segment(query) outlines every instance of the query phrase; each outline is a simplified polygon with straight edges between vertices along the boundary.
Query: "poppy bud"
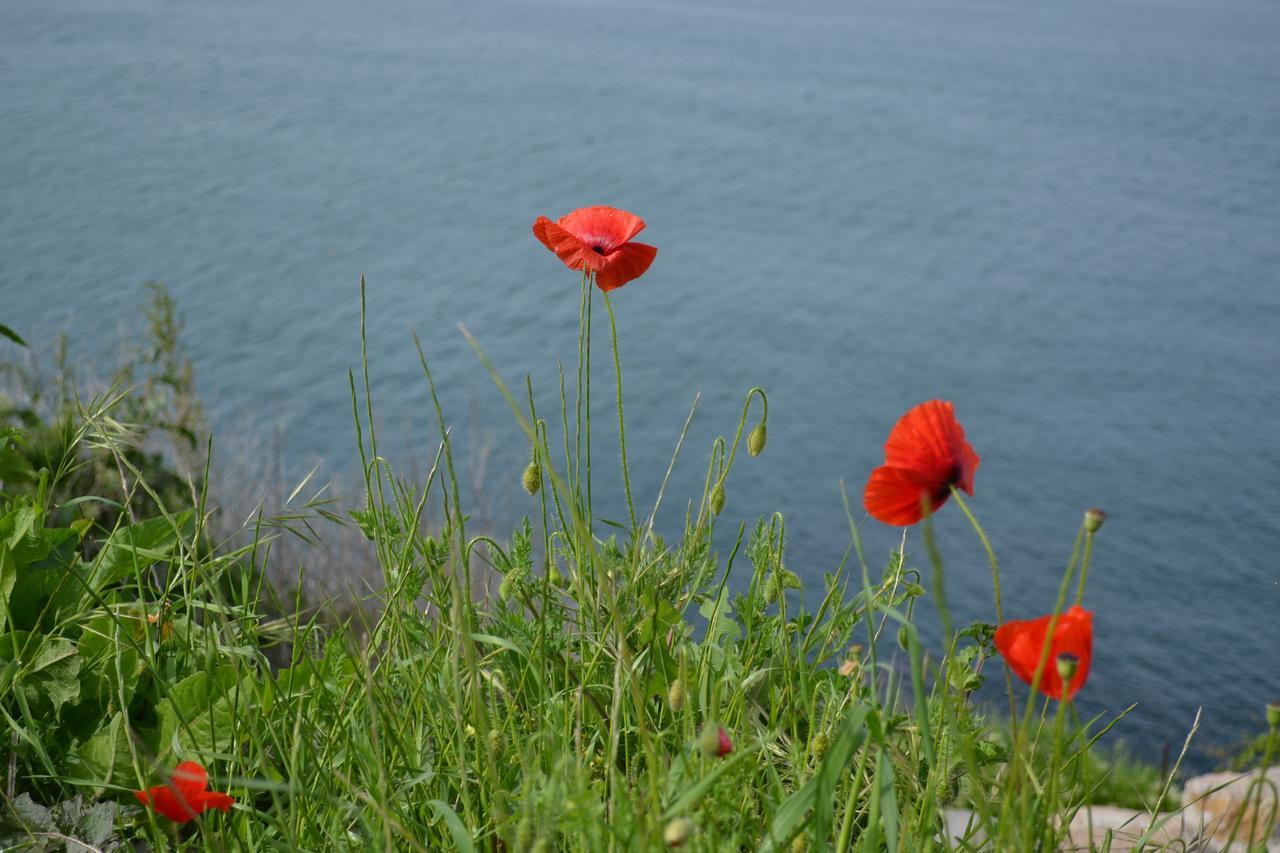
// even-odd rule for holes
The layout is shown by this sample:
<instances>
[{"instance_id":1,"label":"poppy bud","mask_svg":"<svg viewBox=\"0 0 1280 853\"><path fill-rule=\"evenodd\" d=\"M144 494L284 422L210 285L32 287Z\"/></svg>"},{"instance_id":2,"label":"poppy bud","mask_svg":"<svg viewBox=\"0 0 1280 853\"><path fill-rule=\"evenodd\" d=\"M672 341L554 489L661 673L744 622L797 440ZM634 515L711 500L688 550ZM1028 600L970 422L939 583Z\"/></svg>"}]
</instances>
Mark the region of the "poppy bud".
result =
<instances>
[{"instance_id":1,"label":"poppy bud","mask_svg":"<svg viewBox=\"0 0 1280 853\"><path fill-rule=\"evenodd\" d=\"M1274 730L1280 728L1280 699L1268 704L1266 710L1266 717L1269 727Z\"/></svg>"},{"instance_id":2,"label":"poppy bud","mask_svg":"<svg viewBox=\"0 0 1280 853\"><path fill-rule=\"evenodd\" d=\"M749 433L747 443L747 448L751 457L758 457L764 449L767 441L767 428L765 422L762 421Z\"/></svg>"},{"instance_id":3,"label":"poppy bud","mask_svg":"<svg viewBox=\"0 0 1280 853\"><path fill-rule=\"evenodd\" d=\"M694 835L697 829L696 824L689 818L682 817L674 819L664 827L663 838L666 845L673 848L682 846Z\"/></svg>"},{"instance_id":4,"label":"poppy bud","mask_svg":"<svg viewBox=\"0 0 1280 853\"><path fill-rule=\"evenodd\" d=\"M725 492L721 484L717 483L711 494L710 501L710 505L714 515L719 516L722 512L725 506L726 500Z\"/></svg>"},{"instance_id":5,"label":"poppy bud","mask_svg":"<svg viewBox=\"0 0 1280 853\"><path fill-rule=\"evenodd\" d=\"M542 477L540 468L536 461L531 461L522 474L521 482L523 487L529 495L534 496L539 492L542 484Z\"/></svg>"},{"instance_id":6,"label":"poppy bud","mask_svg":"<svg viewBox=\"0 0 1280 853\"><path fill-rule=\"evenodd\" d=\"M697 745L700 751L708 757L724 757L732 752L733 744L724 728L716 724L707 724L702 730L698 738Z\"/></svg>"},{"instance_id":7,"label":"poppy bud","mask_svg":"<svg viewBox=\"0 0 1280 853\"><path fill-rule=\"evenodd\" d=\"M1092 534L1097 532L1106 520L1106 514L1103 510L1096 508L1091 508L1086 510L1084 517L1084 524L1086 532Z\"/></svg>"},{"instance_id":8,"label":"poppy bud","mask_svg":"<svg viewBox=\"0 0 1280 853\"><path fill-rule=\"evenodd\" d=\"M515 584L515 572L510 572L503 577L499 585L498 593L501 601L508 601L512 596Z\"/></svg>"},{"instance_id":9,"label":"poppy bud","mask_svg":"<svg viewBox=\"0 0 1280 853\"><path fill-rule=\"evenodd\" d=\"M1078 656L1068 653L1064 653L1057 656L1056 661L1057 671L1064 685L1069 684L1076 674L1079 662Z\"/></svg>"},{"instance_id":10,"label":"poppy bud","mask_svg":"<svg viewBox=\"0 0 1280 853\"><path fill-rule=\"evenodd\" d=\"M678 678L671 682L667 697L669 707L674 712L679 712L684 707L685 699L685 686L682 679Z\"/></svg>"}]
</instances>

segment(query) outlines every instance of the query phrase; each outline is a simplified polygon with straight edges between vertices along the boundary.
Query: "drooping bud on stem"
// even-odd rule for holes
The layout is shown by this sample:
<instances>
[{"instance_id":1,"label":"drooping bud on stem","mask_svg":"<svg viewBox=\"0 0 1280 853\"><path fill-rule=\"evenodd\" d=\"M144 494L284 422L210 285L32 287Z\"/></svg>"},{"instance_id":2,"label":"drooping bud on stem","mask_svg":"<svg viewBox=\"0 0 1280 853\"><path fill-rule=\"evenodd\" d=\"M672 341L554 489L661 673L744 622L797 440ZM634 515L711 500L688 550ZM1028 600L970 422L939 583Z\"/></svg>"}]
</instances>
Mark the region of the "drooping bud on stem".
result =
<instances>
[{"instance_id":1,"label":"drooping bud on stem","mask_svg":"<svg viewBox=\"0 0 1280 853\"><path fill-rule=\"evenodd\" d=\"M1280 729L1280 700L1276 700L1268 704L1266 710L1266 717L1269 727L1274 730Z\"/></svg>"},{"instance_id":2,"label":"drooping bud on stem","mask_svg":"<svg viewBox=\"0 0 1280 853\"><path fill-rule=\"evenodd\" d=\"M722 726L714 723L707 723L699 734L697 744L699 750L708 757L725 757L733 751L733 744L728 734Z\"/></svg>"},{"instance_id":3,"label":"drooping bud on stem","mask_svg":"<svg viewBox=\"0 0 1280 853\"><path fill-rule=\"evenodd\" d=\"M766 446L767 438L767 427L765 422L763 421L756 425L748 435L747 448L750 456L755 457L759 456Z\"/></svg>"},{"instance_id":4,"label":"drooping bud on stem","mask_svg":"<svg viewBox=\"0 0 1280 853\"><path fill-rule=\"evenodd\" d=\"M710 506L715 516L719 516L725 508L726 500L725 491L722 484L717 482L710 497Z\"/></svg>"},{"instance_id":5,"label":"drooping bud on stem","mask_svg":"<svg viewBox=\"0 0 1280 853\"><path fill-rule=\"evenodd\" d=\"M697 829L696 825L690 818L682 817L670 821L664 829L663 836L664 842L668 847L675 848L683 846L695 833Z\"/></svg>"},{"instance_id":6,"label":"drooping bud on stem","mask_svg":"<svg viewBox=\"0 0 1280 853\"><path fill-rule=\"evenodd\" d=\"M542 483L542 476L540 468L535 459L530 462L522 474L521 483L526 492L531 496L535 496L540 490Z\"/></svg>"},{"instance_id":7,"label":"drooping bud on stem","mask_svg":"<svg viewBox=\"0 0 1280 853\"><path fill-rule=\"evenodd\" d=\"M1065 696L1068 692L1067 687L1076 674L1080 660L1075 655L1068 653L1064 653L1057 656L1056 661L1057 671L1064 685L1063 692Z\"/></svg>"},{"instance_id":8,"label":"drooping bud on stem","mask_svg":"<svg viewBox=\"0 0 1280 853\"><path fill-rule=\"evenodd\" d=\"M1084 517L1084 524L1086 532L1092 534L1097 532L1106 520L1106 514L1103 510L1096 508L1091 508L1086 510Z\"/></svg>"}]
</instances>

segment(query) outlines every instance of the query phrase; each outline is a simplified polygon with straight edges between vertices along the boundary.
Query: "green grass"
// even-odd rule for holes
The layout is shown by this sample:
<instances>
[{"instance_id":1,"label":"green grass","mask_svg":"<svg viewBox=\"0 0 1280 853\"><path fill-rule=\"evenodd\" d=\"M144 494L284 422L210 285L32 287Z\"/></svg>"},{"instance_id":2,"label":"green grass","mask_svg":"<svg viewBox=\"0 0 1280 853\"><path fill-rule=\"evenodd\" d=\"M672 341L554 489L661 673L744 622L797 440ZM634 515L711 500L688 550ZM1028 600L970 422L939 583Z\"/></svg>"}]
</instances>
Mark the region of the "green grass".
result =
<instances>
[{"instance_id":1,"label":"green grass","mask_svg":"<svg viewBox=\"0 0 1280 853\"><path fill-rule=\"evenodd\" d=\"M105 851L131 843L212 850L649 850L687 834L686 850L921 850L953 845L940 835L942 809L966 803L999 849L1055 849L1074 809L1107 798L1143 806L1167 797L1169 779L1091 743L1112 720L1078 720L1073 707L1016 696L1027 713L1018 738L971 700L985 677L1005 678L986 624L951 631L942 656L925 654L913 621L919 606L940 607L945 571L927 520L886 562L867 560L859 544L859 519L850 513L846 559L806 590L786 566L787 521L779 514L749 524L721 511L735 468L765 449L750 391L742 415L701 463L688 463L683 434L673 465L706 464L703 492L692 496L679 536L666 540L653 531L657 506L635 506L627 466L619 336L612 305L583 279L580 360L554 413L534 411L532 387L497 384L527 436L540 482L536 512L502 542L473 530L461 500L445 411L423 356L423 400L437 415L441 440L428 478L410 483L377 449L377 406L365 363L351 373L352 413L365 483L364 503L345 516L299 492L285 517L259 517L241 539L221 540L211 528L207 471L181 501L152 487L119 414L132 398L121 386L78 407L56 459L32 456L30 426L11 426L0 441L0 736L7 807L0 843L15 849L61 849L69 835ZM264 580L279 536L313 542L337 524L362 530L381 569L382 588L355 607L275 601ZM137 805L130 791L160 784L180 760L198 760L238 805L180 827ZM591 321L602 297L610 324L620 449L593 448L589 413ZM591 464L621 464L628 518L619 530L593 517ZM122 499L66 491L78 472L104 452L118 471ZM725 757L705 748L720 726L733 742ZM501 574L500 595L482 595L484 572ZM1064 580L1084 567L1077 552Z\"/></svg>"}]
</instances>

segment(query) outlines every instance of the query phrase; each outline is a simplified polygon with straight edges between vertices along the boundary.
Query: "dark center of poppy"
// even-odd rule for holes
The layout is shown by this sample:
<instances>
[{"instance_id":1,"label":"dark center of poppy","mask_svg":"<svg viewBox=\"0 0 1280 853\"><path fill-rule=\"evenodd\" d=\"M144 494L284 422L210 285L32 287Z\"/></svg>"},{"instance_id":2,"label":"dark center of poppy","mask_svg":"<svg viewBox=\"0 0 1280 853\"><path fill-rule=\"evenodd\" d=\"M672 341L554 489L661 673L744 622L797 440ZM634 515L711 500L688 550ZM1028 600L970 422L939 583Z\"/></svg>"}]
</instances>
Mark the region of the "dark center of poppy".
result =
<instances>
[{"instance_id":1,"label":"dark center of poppy","mask_svg":"<svg viewBox=\"0 0 1280 853\"><path fill-rule=\"evenodd\" d=\"M593 251L598 254L603 255L606 253L603 247L598 245L591 247Z\"/></svg>"}]
</instances>

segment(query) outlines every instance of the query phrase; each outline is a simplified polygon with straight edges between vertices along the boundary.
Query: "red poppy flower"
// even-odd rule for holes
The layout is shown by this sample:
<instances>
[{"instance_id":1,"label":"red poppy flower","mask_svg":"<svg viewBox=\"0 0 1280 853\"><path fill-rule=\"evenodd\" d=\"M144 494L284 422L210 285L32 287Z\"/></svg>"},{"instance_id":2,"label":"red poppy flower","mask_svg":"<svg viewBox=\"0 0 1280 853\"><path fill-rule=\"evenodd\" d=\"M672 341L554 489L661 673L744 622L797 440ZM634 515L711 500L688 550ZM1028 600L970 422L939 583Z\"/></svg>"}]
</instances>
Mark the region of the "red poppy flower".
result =
<instances>
[{"instance_id":1,"label":"red poppy flower","mask_svg":"<svg viewBox=\"0 0 1280 853\"><path fill-rule=\"evenodd\" d=\"M1059 616L1050 645L1048 658L1040 679L1039 691L1054 699L1063 699L1063 683L1056 662L1060 655L1072 655L1078 660L1075 673L1067 687L1067 698L1071 698L1086 682L1089 672L1092 650L1092 613L1077 606L1073 606ZM995 636L995 645L1014 673L1027 684L1031 684L1042 655L1046 635L1052 616L1047 615L1036 619L1012 621L998 627Z\"/></svg>"},{"instance_id":2,"label":"red poppy flower","mask_svg":"<svg viewBox=\"0 0 1280 853\"><path fill-rule=\"evenodd\" d=\"M179 823L185 823L210 808L228 812L235 801L229 794L207 791L208 779L205 769L199 763L188 761L178 765L169 784L153 787L146 791L135 791L134 796L145 806L149 806L170 819Z\"/></svg>"},{"instance_id":3,"label":"red poppy flower","mask_svg":"<svg viewBox=\"0 0 1280 853\"><path fill-rule=\"evenodd\" d=\"M933 512L946 502L953 484L972 496L974 474L981 459L965 439L964 431L954 416L952 402L936 400L918 405L906 413L893 428L885 445L885 464L872 472L864 491L864 505L872 516L885 523L895 525L915 525L922 517L922 501L927 498Z\"/></svg>"},{"instance_id":4,"label":"red poppy flower","mask_svg":"<svg viewBox=\"0 0 1280 853\"><path fill-rule=\"evenodd\" d=\"M558 256L570 269L587 271L595 274L598 287L606 292L620 287L644 274L655 258L657 250L654 246L629 241L646 226L641 218L623 210L605 206L592 206L576 210L554 222L545 217L538 217L533 226L534 236Z\"/></svg>"}]
</instances>

